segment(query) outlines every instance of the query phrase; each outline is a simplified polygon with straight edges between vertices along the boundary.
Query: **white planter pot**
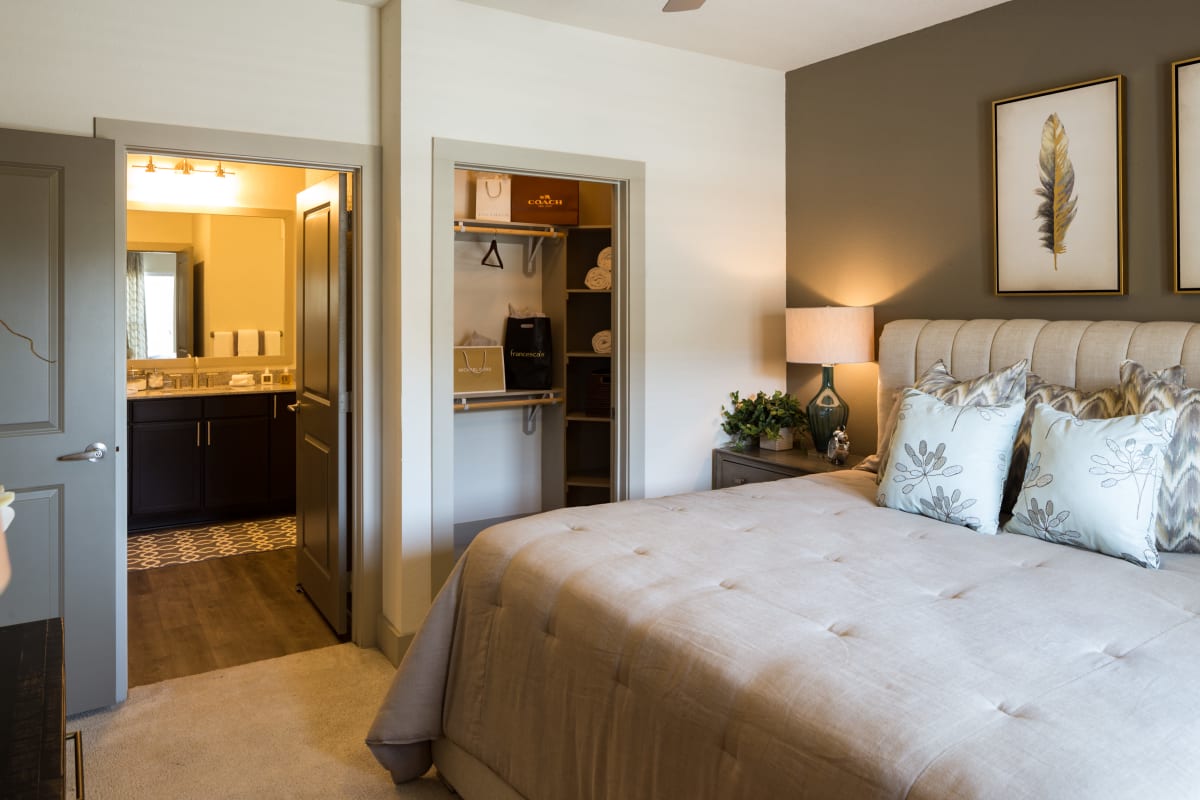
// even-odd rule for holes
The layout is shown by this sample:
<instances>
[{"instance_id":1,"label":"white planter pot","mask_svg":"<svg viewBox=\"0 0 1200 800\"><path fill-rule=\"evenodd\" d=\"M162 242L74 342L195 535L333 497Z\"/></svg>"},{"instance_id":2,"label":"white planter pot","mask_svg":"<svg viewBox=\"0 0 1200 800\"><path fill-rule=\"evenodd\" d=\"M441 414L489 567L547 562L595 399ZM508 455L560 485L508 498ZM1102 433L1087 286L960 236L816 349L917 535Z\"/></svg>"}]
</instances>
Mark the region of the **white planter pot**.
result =
<instances>
[{"instance_id":1,"label":"white planter pot","mask_svg":"<svg viewBox=\"0 0 1200 800\"><path fill-rule=\"evenodd\" d=\"M765 436L760 436L759 441L759 449L780 450L792 449L794 445L793 430L790 427L781 429L779 438L775 439L770 439Z\"/></svg>"}]
</instances>

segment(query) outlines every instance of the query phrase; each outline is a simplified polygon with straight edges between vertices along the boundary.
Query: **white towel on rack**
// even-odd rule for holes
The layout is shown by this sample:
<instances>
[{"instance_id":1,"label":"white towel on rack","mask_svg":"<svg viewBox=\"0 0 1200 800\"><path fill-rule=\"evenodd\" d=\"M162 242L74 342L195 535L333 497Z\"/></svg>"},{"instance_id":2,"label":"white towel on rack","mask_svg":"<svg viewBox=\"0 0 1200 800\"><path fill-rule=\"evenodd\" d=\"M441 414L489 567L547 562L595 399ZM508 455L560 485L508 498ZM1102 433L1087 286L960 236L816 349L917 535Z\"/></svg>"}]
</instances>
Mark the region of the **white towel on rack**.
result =
<instances>
[{"instance_id":1,"label":"white towel on rack","mask_svg":"<svg viewBox=\"0 0 1200 800\"><path fill-rule=\"evenodd\" d=\"M611 273L599 267L596 267L589 270L585 277L585 285L588 289L595 290L604 290L611 289Z\"/></svg>"},{"instance_id":2,"label":"white towel on rack","mask_svg":"<svg viewBox=\"0 0 1200 800\"><path fill-rule=\"evenodd\" d=\"M612 350L612 334L611 330L606 329L598 332L592 337L592 346L595 353L602 354L611 354Z\"/></svg>"},{"instance_id":3,"label":"white towel on rack","mask_svg":"<svg viewBox=\"0 0 1200 800\"><path fill-rule=\"evenodd\" d=\"M237 354L239 357L244 356L255 356L259 355L259 333L257 329L239 329L237 332Z\"/></svg>"},{"instance_id":4,"label":"white towel on rack","mask_svg":"<svg viewBox=\"0 0 1200 800\"><path fill-rule=\"evenodd\" d=\"M232 357L234 354L234 339L232 331L212 331L213 345L213 349L211 355L217 357Z\"/></svg>"},{"instance_id":5,"label":"white towel on rack","mask_svg":"<svg viewBox=\"0 0 1200 800\"><path fill-rule=\"evenodd\" d=\"M281 346L282 332L277 330L265 330L263 333L263 355L268 356L277 356L281 355Z\"/></svg>"},{"instance_id":6,"label":"white towel on rack","mask_svg":"<svg viewBox=\"0 0 1200 800\"><path fill-rule=\"evenodd\" d=\"M597 258L597 266L606 271L611 272L612 264L612 246L607 246L601 250Z\"/></svg>"}]
</instances>

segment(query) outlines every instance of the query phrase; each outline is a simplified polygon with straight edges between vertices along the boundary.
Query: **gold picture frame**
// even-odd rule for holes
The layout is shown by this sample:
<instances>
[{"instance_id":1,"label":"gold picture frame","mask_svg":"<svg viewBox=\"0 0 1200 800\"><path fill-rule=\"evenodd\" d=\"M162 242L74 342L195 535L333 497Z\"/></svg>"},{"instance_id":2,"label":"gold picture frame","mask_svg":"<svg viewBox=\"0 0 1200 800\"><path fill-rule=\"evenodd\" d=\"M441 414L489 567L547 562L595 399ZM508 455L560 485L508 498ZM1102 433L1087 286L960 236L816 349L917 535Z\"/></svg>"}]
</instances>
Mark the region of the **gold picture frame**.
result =
<instances>
[{"instance_id":1,"label":"gold picture frame","mask_svg":"<svg viewBox=\"0 0 1200 800\"><path fill-rule=\"evenodd\" d=\"M998 296L1120 295L1126 294L1123 110L1124 106L1124 76L1115 75L992 101L992 131L994 292Z\"/></svg>"},{"instance_id":2,"label":"gold picture frame","mask_svg":"<svg viewBox=\"0 0 1200 800\"><path fill-rule=\"evenodd\" d=\"M1200 210L1200 101L1200 57L1173 62L1171 66L1173 147L1172 153L1174 292L1182 294L1200 293L1200 225L1185 225L1185 220L1195 220Z\"/></svg>"}]
</instances>

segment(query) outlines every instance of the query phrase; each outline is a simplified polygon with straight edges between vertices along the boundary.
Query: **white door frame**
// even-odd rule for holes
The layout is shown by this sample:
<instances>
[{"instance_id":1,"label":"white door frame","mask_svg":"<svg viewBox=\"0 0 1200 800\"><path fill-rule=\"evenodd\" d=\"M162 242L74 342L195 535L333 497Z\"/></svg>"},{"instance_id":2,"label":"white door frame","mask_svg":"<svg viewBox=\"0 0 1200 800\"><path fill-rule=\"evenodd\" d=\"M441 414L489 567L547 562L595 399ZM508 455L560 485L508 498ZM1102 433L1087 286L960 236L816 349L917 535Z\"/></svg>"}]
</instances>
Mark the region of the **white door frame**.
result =
<instances>
[{"instance_id":1,"label":"white door frame","mask_svg":"<svg viewBox=\"0 0 1200 800\"><path fill-rule=\"evenodd\" d=\"M116 303L117 330L122 337L125 330L124 259L127 155L129 151L160 150L194 157L354 172L353 194L355 250L352 270L351 397L349 518L352 555L353 610L351 637L361 647L377 645L377 622L382 611L380 495L381 491L381 402L380 381L383 343L381 335L380 278L381 149L377 146L110 119L95 118L95 136L114 140L117 202L116 237L118 252L114 266L119 279ZM125 579L118 584L118 664L127 664L127 636ZM117 533L124 542L127 511L127 474L117 475ZM119 401L116 424L118 447L126 447L126 404ZM113 368L124 374L124 358ZM117 352L126 353L122 341Z\"/></svg>"}]
</instances>

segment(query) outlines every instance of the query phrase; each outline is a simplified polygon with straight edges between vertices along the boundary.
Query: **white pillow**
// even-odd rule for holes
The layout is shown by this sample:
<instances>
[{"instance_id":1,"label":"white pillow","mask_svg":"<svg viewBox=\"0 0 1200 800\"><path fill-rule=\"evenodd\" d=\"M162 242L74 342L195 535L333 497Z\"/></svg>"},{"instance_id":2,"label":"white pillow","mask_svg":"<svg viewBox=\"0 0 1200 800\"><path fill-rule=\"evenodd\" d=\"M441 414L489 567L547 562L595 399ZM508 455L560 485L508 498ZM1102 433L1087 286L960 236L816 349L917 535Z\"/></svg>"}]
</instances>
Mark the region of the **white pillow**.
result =
<instances>
[{"instance_id":1,"label":"white pillow","mask_svg":"<svg viewBox=\"0 0 1200 800\"><path fill-rule=\"evenodd\" d=\"M877 500L880 505L922 515L989 534L997 533L999 512L1014 439L1024 410L1023 397L1008 405L992 406L950 405L937 398L914 389L907 389L897 403L896 426L890 442L890 455L881 480Z\"/></svg>"},{"instance_id":2,"label":"white pillow","mask_svg":"<svg viewBox=\"0 0 1200 800\"><path fill-rule=\"evenodd\" d=\"M1176 414L1171 410L1099 420L1082 420L1041 403L1035 407L1031 432L1030 456L1012 518L1004 530L1121 557L1145 567L1159 567L1154 525L1164 452L1172 437Z\"/></svg>"}]
</instances>

